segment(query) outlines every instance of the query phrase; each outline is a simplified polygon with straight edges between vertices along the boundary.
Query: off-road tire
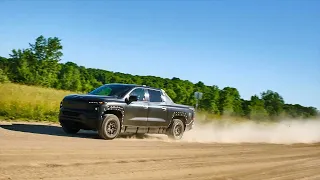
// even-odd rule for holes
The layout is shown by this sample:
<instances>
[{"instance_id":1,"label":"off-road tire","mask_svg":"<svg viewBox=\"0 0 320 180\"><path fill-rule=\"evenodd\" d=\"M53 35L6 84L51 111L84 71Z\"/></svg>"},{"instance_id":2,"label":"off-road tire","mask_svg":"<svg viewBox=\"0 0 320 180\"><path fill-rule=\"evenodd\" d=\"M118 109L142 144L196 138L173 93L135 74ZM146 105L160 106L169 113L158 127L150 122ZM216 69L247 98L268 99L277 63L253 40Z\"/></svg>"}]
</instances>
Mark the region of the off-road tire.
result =
<instances>
[{"instance_id":1,"label":"off-road tire","mask_svg":"<svg viewBox=\"0 0 320 180\"><path fill-rule=\"evenodd\" d=\"M60 124L64 132L68 134L75 134L79 132L80 130L81 129L75 126L72 126L72 124L65 123L61 122Z\"/></svg>"},{"instance_id":2,"label":"off-road tire","mask_svg":"<svg viewBox=\"0 0 320 180\"><path fill-rule=\"evenodd\" d=\"M101 138L107 140L111 140L115 138L120 134L121 128L121 123L119 119L116 115L112 114L107 114L105 115L100 127L98 129L98 133Z\"/></svg>"},{"instance_id":3,"label":"off-road tire","mask_svg":"<svg viewBox=\"0 0 320 180\"><path fill-rule=\"evenodd\" d=\"M167 132L167 136L171 139L176 140L180 140L183 136L185 129L184 123L179 119L173 119L173 121L169 128L168 128Z\"/></svg>"}]
</instances>

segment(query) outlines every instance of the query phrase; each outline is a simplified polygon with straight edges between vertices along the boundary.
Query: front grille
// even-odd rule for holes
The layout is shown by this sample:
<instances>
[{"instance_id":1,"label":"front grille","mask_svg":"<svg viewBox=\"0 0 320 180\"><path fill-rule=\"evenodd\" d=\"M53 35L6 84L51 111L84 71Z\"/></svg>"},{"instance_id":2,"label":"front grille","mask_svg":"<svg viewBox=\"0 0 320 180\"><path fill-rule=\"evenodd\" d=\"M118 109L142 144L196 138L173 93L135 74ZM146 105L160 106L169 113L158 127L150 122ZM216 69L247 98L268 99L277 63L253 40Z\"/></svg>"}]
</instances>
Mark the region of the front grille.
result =
<instances>
[{"instance_id":1,"label":"front grille","mask_svg":"<svg viewBox=\"0 0 320 180\"><path fill-rule=\"evenodd\" d=\"M99 105L95 104L90 104L88 101L79 99L65 99L62 103L62 107L60 117L61 120L69 120L82 121L86 119L96 119L98 116L99 118L99 110L97 109Z\"/></svg>"},{"instance_id":2,"label":"front grille","mask_svg":"<svg viewBox=\"0 0 320 180\"><path fill-rule=\"evenodd\" d=\"M77 109L88 109L88 110L92 108L92 107L89 106L93 106L87 102L82 101L66 100L64 100L62 105L64 108Z\"/></svg>"}]
</instances>

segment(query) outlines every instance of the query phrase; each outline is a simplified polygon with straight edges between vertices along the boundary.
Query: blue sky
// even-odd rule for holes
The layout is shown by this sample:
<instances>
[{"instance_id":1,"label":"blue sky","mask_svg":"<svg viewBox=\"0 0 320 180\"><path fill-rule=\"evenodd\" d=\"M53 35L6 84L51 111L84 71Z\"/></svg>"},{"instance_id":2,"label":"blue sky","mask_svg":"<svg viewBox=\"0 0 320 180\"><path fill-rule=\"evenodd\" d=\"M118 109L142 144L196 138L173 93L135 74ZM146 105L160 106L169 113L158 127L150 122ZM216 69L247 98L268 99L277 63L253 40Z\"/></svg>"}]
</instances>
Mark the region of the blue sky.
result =
<instances>
[{"instance_id":1,"label":"blue sky","mask_svg":"<svg viewBox=\"0 0 320 180\"><path fill-rule=\"evenodd\" d=\"M170 78L177 77L195 82L202 81L208 85L217 85L221 88L228 86L236 87L243 98L248 99L252 95L269 89L279 92L284 98L287 103L295 103L320 108L320 1L312 0L304 0L235 1L220 0L202 1L168 1L101 1L97 0L89 1L69 1L65 0L49 1L42 0L30 1L0 0L0 56L8 56L12 48L25 48L40 35L48 36L56 36L62 39L64 50L63 62L71 61L84 66L140 75L151 75Z\"/></svg>"}]
</instances>

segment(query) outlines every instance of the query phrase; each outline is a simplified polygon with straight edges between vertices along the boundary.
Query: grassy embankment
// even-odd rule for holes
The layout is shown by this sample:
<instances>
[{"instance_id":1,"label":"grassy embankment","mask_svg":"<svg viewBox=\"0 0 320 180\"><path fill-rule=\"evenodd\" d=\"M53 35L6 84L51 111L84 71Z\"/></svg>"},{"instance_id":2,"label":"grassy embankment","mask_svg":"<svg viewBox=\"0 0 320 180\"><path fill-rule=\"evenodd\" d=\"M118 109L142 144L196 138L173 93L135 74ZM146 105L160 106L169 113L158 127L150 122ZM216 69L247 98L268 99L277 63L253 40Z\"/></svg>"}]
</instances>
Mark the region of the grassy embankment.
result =
<instances>
[{"instance_id":1,"label":"grassy embankment","mask_svg":"<svg viewBox=\"0 0 320 180\"><path fill-rule=\"evenodd\" d=\"M57 118L59 109L59 105L62 99L66 95L74 92L51 89L39 87L22 85L10 83L0 84L0 113L1 119L10 120L23 120L27 121L31 120L36 121L53 121L57 122Z\"/></svg>"},{"instance_id":2,"label":"grassy embankment","mask_svg":"<svg viewBox=\"0 0 320 180\"><path fill-rule=\"evenodd\" d=\"M0 84L0 119L5 120L40 121L47 121L56 122L58 121L59 105L62 99L65 95L77 93L77 92L66 91L46 88L41 87L31 86L9 83ZM208 121L226 119L220 117L216 115L210 114L203 112L197 112L197 120L203 122ZM233 121L242 121L246 119L236 119L232 118Z\"/></svg>"}]
</instances>

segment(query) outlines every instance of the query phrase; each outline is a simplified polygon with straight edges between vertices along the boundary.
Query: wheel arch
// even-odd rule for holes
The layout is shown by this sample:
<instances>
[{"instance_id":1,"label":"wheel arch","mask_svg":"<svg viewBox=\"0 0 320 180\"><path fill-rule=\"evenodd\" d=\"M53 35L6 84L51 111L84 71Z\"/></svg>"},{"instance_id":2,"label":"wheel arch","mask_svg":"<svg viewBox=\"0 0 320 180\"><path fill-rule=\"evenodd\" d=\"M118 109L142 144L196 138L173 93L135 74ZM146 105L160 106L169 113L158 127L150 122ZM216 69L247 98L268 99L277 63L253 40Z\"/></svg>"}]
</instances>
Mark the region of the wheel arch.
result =
<instances>
[{"instance_id":1,"label":"wheel arch","mask_svg":"<svg viewBox=\"0 0 320 180\"><path fill-rule=\"evenodd\" d=\"M184 126L184 130L186 127L187 121L187 117L188 117L186 112L177 112L179 111L173 113L169 127L172 125L173 119L179 119L183 122Z\"/></svg>"},{"instance_id":2,"label":"wheel arch","mask_svg":"<svg viewBox=\"0 0 320 180\"><path fill-rule=\"evenodd\" d=\"M124 117L124 108L120 106L108 106L104 109L103 116L105 116L107 114L113 114L115 115L119 118L121 125L122 128Z\"/></svg>"}]
</instances>

